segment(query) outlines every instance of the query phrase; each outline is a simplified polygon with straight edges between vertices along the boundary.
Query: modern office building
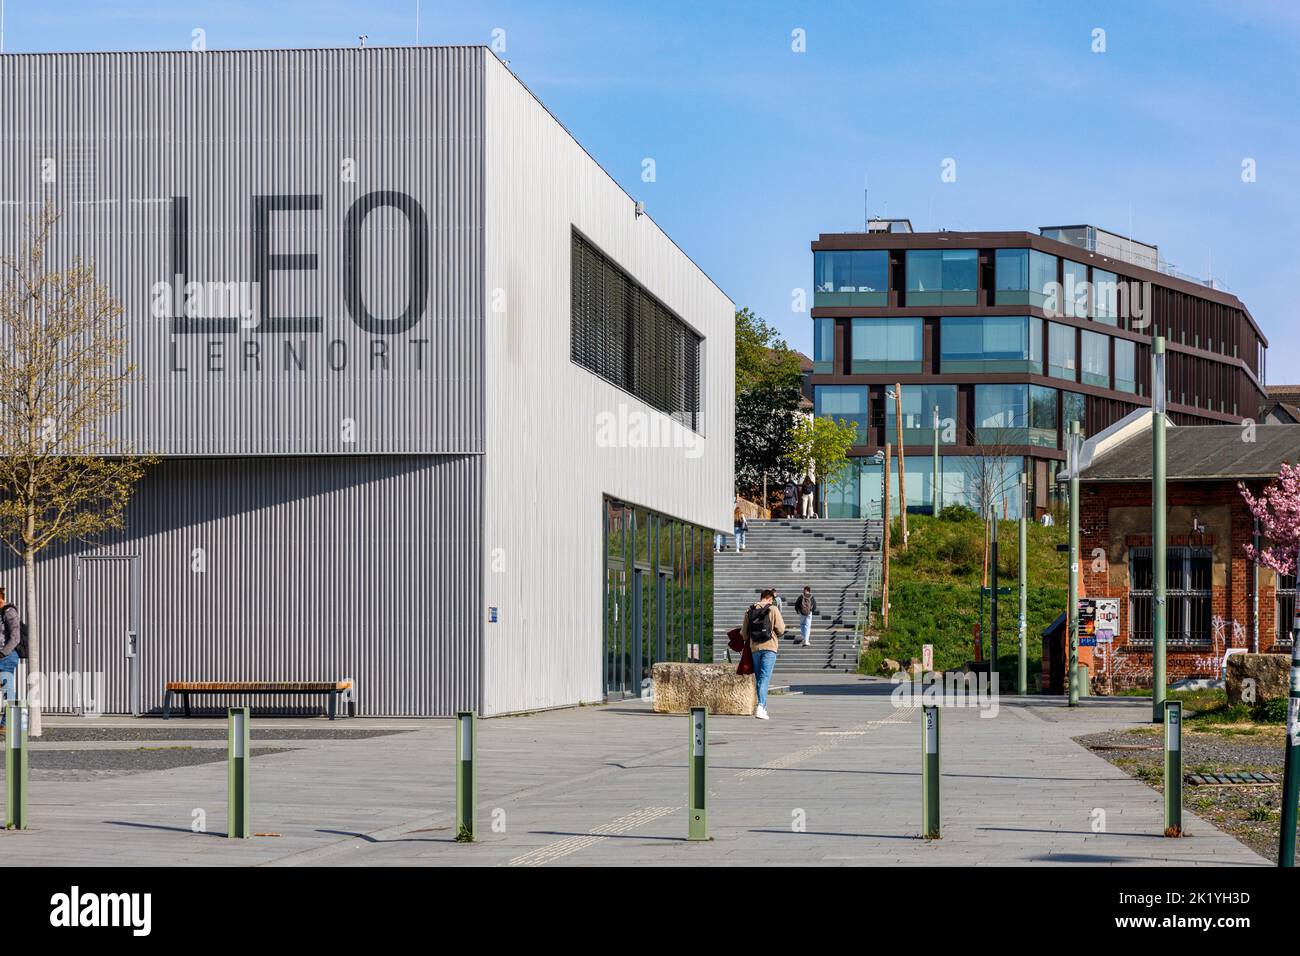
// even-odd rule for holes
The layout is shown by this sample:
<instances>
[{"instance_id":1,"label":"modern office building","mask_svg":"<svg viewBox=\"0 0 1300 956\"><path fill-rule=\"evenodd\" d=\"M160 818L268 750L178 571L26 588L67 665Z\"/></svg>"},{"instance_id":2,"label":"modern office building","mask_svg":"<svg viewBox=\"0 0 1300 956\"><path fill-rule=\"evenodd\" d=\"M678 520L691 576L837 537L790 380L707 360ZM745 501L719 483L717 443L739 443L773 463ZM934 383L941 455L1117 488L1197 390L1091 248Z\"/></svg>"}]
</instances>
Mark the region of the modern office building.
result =
<instances>
[{"instance_id":1,"label":"modern office building","mask_svg":"<svg viewBox=\"0 0 1300 956\"><path fill-rule=\"evenodd\" d=\"M880 513L882 465L872 459L885 443L898 444L892 386L901 385L907 508L928 511L933 503L936 407L938 412L938 505L989 503L1011 515L1019 514L1018 475L1027 470L1033 511L1050 508L1055 473L1065 459L1063 437L1073 419L1090 435L1150 402L1151 342L1156 333L1167 338L1168 411L1182 425L1226 423L1257 417L1264 402L1266 339L1244 304L1211 280L1200 281L1176 273L1154 247L1090 226L1047 227L1031 232L913 232L908 220L873 220L864 233L822 234L813 243L814 400L817 413L858 423L855 463L845 480L825 490L831 517ZM897 458L891 471L897 503Z\"/></svg>"},{"instance_id":2,"label":"modern office building","mask_svg":"<svg viewBox=\"0 0 1300 956\"><path fill-rule=\"evenodd\" d=\"M0 249L16 251L43 205L59 213L51 264L87 259L123 308L127 358L138 370L110 432L117 447L160 456L130 504L125 533L47 553L39 565L47 675L97 674L105 712L154 712L168 680L355 680L360 714L443 715L469 708L489 716L639 693L650 664L710 644L711 535L729 528L733 483L734 305L486 47L1 55ZM21 568L6 555L0 580L21 595Z\"/></svg>"}]
</instances>

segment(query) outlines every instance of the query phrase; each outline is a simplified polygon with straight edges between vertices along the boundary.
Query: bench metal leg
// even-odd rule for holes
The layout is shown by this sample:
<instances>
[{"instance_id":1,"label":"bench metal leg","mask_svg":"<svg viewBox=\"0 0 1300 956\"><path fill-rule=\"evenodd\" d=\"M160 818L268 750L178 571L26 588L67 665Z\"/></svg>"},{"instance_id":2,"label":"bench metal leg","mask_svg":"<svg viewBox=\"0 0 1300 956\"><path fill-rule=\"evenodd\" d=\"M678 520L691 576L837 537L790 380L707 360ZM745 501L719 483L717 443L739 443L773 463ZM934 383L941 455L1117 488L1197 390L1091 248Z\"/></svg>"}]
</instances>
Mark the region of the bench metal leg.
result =
<instances>
[{"instance_id":1,"label":"bench metal leg","mask_svg":"<svg viewBox=\"0 0 1300 956\"><path fill-rule=\"evenodd\" d=\"M170 715L172 698L172 692L169 690L165 692L163 712L163 719L169 719Z\"/></svg>"},{"instance_id":2,"label":"bench metal leg","mask_svg":"<svg viewBox=\"0 0 1300 956\"><path fill-rule=\"evenodd\" d=\"M335 691L328 694L328 714L329 720L334 721L336 714L336 710L337 692Z\"/></svg>"},{"instance_id":3,"label":"bench metal leg","mask_svg":"<svg viewBox=\"0 0 1300 956\"><path fill-rule=\"evenodd\" d=\"M186 692L182 694L183 700L184 714L187 719L191 716L190 699L190 694Z\"/></svg>"}]
</instances>

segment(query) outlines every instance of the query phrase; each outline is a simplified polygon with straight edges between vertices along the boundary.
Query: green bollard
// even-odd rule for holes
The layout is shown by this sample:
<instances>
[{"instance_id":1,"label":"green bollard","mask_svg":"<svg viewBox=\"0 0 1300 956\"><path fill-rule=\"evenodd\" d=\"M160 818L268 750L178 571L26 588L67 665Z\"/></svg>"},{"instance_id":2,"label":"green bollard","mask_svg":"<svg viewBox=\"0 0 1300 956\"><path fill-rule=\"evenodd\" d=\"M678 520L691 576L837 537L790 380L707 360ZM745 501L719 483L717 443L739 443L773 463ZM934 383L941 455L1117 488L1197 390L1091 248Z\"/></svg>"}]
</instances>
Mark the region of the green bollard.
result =
<instances>
[{"instance_id":1,"label":"green bollard","mask_svg":"<svg viewBox=\"0 0 1300 956\"><path fill-rule=\"evenodd\" d=\"M27 829L27 801L28 765L27 743L28 707L25 701L6 703L6 729L5 762L6 784L6 829Z\"/></svg>"},{"instance_id":2,"label":"green bollard","mask_svg":"<svg viewBox=\"0 0 1300 956\"><path fill-rule=\"evenodd\" d=\"M233 839L246 839L250 837L249 810L250 795L249 766L251 757L250 742L250 714L248 706L228 709L228 816L227 837Z\"/></svg>"},{"instance_id":3,"label":"green bollard","mask_svg":"<svg viewBox=\"0 0 1300 956\"><path fill-rule=\"evenodd\" d=\"M1180 701L1165 699L1164 704L1164 810L1165 837L1177 837L1182 835L1182 792L1183 782L1181 741L1182 725L1181 715L1182 705Z\"/></svg>"},{"instance_id":4,"label":"green bollard","mask_svg":"<svg viewBox=\"0 0 1300 956\"><path fill-rule=\"evenodd\" d=\"M691 736L688 777L689 799L689 817L688 840L695 841L708 840L707 811L707 708L691 708Z\"/></svg>"},{"instance_id":5,"label":"green bollard","mask_svg":"<svg viewBox=\"0 0 1300 956\"><path fill-rule=\"evenodd\" d=\"M473 842L475 838L476 796L476 742L477 730L475 712L463 711L456 714L456 814L457 826L456 841L461 842Z\"/></svg>"},{"instance_id":6,"label":"green bollard","mask_svg":"<svg viewBox=\"0 0 1300 956\"><path fill-rule=\"evenodd\" d=\"M935 706L923 706L923 735L922 800L923 831L922 836L926 839L940 839L940 731L939 708Z\"/></svg>"}]
</instances>

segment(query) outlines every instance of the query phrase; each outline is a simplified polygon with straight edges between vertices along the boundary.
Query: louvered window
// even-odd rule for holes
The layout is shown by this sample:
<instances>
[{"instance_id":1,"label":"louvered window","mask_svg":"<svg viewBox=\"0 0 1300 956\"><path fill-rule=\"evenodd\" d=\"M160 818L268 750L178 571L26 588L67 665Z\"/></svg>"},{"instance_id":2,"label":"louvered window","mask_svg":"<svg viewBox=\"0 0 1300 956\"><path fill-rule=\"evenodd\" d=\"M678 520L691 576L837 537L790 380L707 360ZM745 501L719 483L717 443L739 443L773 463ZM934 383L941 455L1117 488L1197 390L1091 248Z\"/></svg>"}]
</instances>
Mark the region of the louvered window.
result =
<instances>
[{"instance_id":1,"label":"louvered window","mask_svg":"<svg viewBox=\"0 0 1300 956\"><path fill-rule=\"evenodd\" d=\"M572 240L571 284L571 360L698 432L700 424L700 336L582 236L574 232Z\"/></svg>"}]
</instances>

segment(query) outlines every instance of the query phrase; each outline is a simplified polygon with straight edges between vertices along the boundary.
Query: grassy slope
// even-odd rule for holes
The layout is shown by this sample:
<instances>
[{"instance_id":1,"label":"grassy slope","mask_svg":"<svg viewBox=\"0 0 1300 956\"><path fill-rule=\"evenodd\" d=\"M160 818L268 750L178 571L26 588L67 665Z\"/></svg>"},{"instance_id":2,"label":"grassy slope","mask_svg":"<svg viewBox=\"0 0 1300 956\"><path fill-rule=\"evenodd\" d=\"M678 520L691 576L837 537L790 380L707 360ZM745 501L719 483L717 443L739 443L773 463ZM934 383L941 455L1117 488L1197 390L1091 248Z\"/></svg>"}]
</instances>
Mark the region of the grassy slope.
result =
<instances>
[{"instance_id":1,"label":"grassy slope","mask_svg":"<svg viewBox=\"0 0 1300 956\"><path fill-rule=\"evenodd\" d=\"M862 670L877 674L880 660L920 658L922 644L933 643L936 669L956 668L973 658L972 628L979 618L979 588L983 563L982 520L972 517L956 521L909 514L909 548L905 551L898 546L901 537L897 518L892 527L891 596L891 626L863 656ZM1066 542L1067 534L1061 523L1051 527L1028 524L1027 645L1031 691L1034 673L1041 669L1041 631L1065 608L1068 564L1066 553L1056 551L1056 544ZM1018 568L1017 522L999 521L999 586L1011 587L1014 593L1002 596L999 603L999 668L1005 681L1014 681L1017 653L1018 596L1016 592ZM988 602L985 598L985 628L988 629Z\"/></svg>"}]
</instances>

